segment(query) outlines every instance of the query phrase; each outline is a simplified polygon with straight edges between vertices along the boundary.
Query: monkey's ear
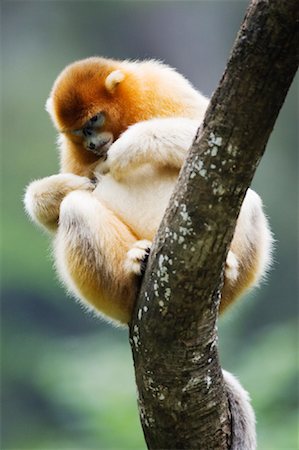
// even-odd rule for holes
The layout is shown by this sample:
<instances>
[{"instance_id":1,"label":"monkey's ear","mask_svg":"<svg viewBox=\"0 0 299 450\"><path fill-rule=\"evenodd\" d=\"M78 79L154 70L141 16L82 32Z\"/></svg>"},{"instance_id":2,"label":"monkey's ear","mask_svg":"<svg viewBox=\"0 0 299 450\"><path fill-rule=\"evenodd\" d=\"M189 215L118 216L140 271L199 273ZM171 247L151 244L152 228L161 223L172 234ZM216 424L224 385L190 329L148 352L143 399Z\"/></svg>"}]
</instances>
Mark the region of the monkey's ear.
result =
<instances>
[{"instance_id":1,"label":"monkey's ear","mask_svg":"<svg viewBox=\"0 0 299 450\"><path fill-rule=\"evenodd\" d=\"M125 77L124 73L120 70L115 70L112 72L106 77L105 82L105 86L108 92L113 93L116 87L123 81Z\"/></svg>"},{"instance_id":2,"label":"monkey's ear","mask_svg":"<svg viewBox=\"0 0 299 450\"><path fill-rule=\"evenodd\" d=\"M45 107L45 109L50 115L51 116L55 115L53 113L53 101L52 97L49 97L46 102Z\"/></svg>"},{"instance_id":3,"label":"monkey's ear","mask_svg":"<svg viewBox=\"0 0 299 450\"><path fill-rule=\"evenodd\" d=\"M57 119L56 118L54 108L54 104L52 96L50 96L47 100L45 106L45 110L48 112L53 123L56 128L58 127Z\"/></svg>"}]
</instances>

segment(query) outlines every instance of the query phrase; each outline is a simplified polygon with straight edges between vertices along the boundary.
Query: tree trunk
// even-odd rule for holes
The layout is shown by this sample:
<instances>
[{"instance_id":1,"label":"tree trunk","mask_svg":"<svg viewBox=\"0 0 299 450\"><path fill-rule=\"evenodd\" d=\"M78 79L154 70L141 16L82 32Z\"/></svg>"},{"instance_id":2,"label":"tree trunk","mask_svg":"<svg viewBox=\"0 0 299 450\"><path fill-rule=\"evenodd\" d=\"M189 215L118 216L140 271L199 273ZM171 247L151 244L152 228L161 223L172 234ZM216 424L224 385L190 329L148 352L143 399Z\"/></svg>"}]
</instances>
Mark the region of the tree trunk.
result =
<instances>
[{"instance_id":1,"label":"tree trunk","mask_svg":"<svg viewBox=\"0 0 299 450\"><path fill-rule=\"evenodd\" d=\"M220 84L213 96L208 110L180 175L177 185L154 243L130 328L130 335L139 394L139 411L148 449L230 449L231 425L229 408L218 355L216 319L220 297L223 267L242 201L264 151L268 139L298 65L298 0L253 0L248 9Z\"/></svg>"}]
</instances>

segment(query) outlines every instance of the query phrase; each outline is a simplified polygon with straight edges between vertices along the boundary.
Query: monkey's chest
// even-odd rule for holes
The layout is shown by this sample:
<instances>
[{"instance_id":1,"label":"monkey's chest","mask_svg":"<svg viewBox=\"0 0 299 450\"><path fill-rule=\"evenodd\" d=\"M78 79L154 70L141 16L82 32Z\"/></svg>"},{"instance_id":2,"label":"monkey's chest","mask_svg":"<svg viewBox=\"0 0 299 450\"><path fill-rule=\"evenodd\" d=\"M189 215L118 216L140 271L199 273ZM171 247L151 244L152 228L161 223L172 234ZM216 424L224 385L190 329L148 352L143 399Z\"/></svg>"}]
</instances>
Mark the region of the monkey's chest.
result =
<instances>
[{"instance_id":1,"label":"monkey's chest","mask_svg":"<svg viewBox=\"0 0 299 450\"><path fill-rule=\"evenodd\" d=\"M125 223L129 226L139 239L145 239L152 240L156 232L161 221L173 190L178 174L165 169L161 171L145 165L144 167L133 172L124 180L117 181L109 174L103 176L94 192L95 195Z\"/></svg>"}]
</instances>

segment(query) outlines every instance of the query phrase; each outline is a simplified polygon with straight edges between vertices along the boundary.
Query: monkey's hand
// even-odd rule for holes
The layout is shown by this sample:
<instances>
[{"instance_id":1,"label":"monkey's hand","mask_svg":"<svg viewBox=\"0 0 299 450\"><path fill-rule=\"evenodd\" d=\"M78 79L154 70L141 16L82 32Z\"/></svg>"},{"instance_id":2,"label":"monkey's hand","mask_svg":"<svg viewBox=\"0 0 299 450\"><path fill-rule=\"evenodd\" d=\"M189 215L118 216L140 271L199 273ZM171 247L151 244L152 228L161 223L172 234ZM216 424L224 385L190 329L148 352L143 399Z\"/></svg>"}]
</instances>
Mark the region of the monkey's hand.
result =
<instances>
[{"instance_id":1,"label":"monkey's hand","mask_svg":"<svg viewBox=\"0 0 299 450\"><path fill-rule=\"evenodd\" d=\"M59 216L60 205L65 196L70 192L76 190L87 190L91 191L95 188L95 184L88 178L68 173L63 173L46 177L42 179L31 182L26 189L24 200L25 209L33 221L42 226L48 230L53 232L57 229Z\"/></svg>"},{"instance_id":2,"label":"monkey's hand","mask_svg":"<svg viewBox=\"0 0 299 450\"><path fill-rule=\"evenodd\" d=\"M179 169L182 165L187 152L191 145L195 136L199 123L193 120L184 118L164 118L162 119L154 119L137 123L129 127L109 148L106 161L100 164L98 169L102 173L110 172L114 178L120 179L126 176L129 172L142 165L149 163L158 167L163 167L167 166Z\"/></svg>"},{"instance_id":3,"label":"monkey's hand","mask_svg":"<svg viewBox=\"0 0 299 450\"><path fill-rule=\"evenodd\" d=\"M140 148L140 142L138 130L138 124L136 124L123 133L111 146L108 151L106 160L99 163L96 169L96 171L102 174L110 173L114 178L118 180L126 176L127 173L142 164L142 151Z\"/></svg>"}]
</instances>

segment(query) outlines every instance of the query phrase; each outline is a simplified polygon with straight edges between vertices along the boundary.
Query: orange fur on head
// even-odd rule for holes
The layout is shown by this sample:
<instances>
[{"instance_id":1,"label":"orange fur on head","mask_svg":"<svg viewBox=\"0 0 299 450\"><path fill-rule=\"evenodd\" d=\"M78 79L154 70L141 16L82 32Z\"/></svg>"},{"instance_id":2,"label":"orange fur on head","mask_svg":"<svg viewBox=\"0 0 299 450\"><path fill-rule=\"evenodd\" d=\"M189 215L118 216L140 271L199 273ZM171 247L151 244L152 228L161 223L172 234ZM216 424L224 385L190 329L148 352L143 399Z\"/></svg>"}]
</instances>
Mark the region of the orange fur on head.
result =
<instances>
[{"instance_id":1,"label":"orange fur on head","mask_svg":"<svg viewBox=\"0 0 299 450\"><path fill-rule=\"evenodd\" d=\"M61 171L90 176L98 157L84 148L81 137L74 135L74 131L80 129L96 114L103 112L105 116L105 121L100 131L112 133L114 142L130 125L145 120L162 117L179 117L202 118L202 111L203 97L196 99L197 93L187 80L170 68L156 61L134 62L120 61L98 57L92 57L72 64L66 67L58 77L55 82L46 106L56 127L61 134Z\"/></svg>"},{"instance_id":2,"label":"orange fur on head","mask_svg":"<svg viewBox=\"0 0 299 450\"><path fill-rule=\"evenodd\" d=\"M99 106L104 111L107 107L107 103L111 103L111 94L105 86L105 81L109 74L115 70L114 66L109 64L109 60L104 60L101 58L88 58L88 59L74 63L66 67L58 77L55 82L50 97L52 104L51 113L54 123L60 132L66 132L81 128L88 119L98 112ZM115 111L109 111L110 114L115 115Z\"/></svg>"},{"instance_id":3,"label":"orange fur on head","mask_svg":"<svg viewBox=\"0 0 299 450\"><path fill-rule=\"evenodd\" d=\"M69 155L62 155L62 170L72 172L81 175L89 175L89 168L98 158L92 153L83 148L81 138L71 133L83 127L86 122L97 113L104 112L106 119L100 130L112 132L114 140L130 125L138 121L141 114L140 109L140 103L133 100L139 96L138 79L132 80L133 75L118 68L121 63L103 58L94 57L74 63L66 67L57 79L54 85L49 99L47 103L47 110L51 115L57 130L66 137L66 145Z\"/></svg>"}]
</instances>

